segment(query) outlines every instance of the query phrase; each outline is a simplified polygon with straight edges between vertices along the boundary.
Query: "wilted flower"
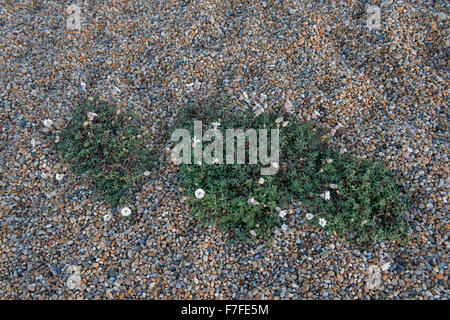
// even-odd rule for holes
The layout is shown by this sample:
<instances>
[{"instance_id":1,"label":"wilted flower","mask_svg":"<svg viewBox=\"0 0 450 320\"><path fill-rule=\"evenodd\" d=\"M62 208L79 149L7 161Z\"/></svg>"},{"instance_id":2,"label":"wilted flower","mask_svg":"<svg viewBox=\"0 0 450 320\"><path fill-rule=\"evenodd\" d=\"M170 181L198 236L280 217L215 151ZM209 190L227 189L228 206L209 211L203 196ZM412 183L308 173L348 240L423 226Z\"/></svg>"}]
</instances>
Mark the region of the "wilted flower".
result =
<instances>
[{"instance_id":1,"label":"wilted flower","mask_svg":"<svg viewBox=\"0 0 450 320\"><path fill-rule=\"evenodd\" d=\"M249 232L251 236L252 235L254 237L258 236L257 235L255 231L254 230L250 230Z\"/></svg>"},{"instance_id":2,"label":"wilted flower","mask_svg":"<svg viewBox=\"0 0 450 320\"><path fill-rule=\"evenodd\" d=\"M262 114L264 110L261 108L257 108L255 112L255 117L257 117Z\"/></svg>"},{"instance_id":3,"label":"wilted flower","mask_svg":"<svg viewBox=\"0 0 450 320\"><path fill-rule=\"evenodd\" d=\"M292 111L293 106L289 99L290 98L287 98L284 105L286 111L288 112Z\"/></svg>"},{"instance_id":4,"label":"wilted flower","mask_svg":"<svg viewBox=\"0 0 450 320\"><path fill-rule=\"evenodd\" d=\"M90 121L93 121L95 117L99 116L97 114L92 112L88 112L87 114L87 118L88 117Z\"/></svg>"},{"instance_id":5,"label":"wilted flower","mask_svg":"<svg viewBox=\"0 0 450 320\"><path fill-rule=\"evenodd\" d=\"M81 282L81 278L80 275L76 274L72 274L74 275L69 276L68 281L67 279L66 285L70 290L79 289L80 287Z\"/></svg>"},{"instance_id":6,"label":"wilted flower","mask_svg":"<svg viewBox=\"0 0 450 320\"><path fill-rule=\"evenodd\" d=\"M347 152L347 149L345 148L341 148L340 150L340 154L343 154Z\"/></svg>"},{"instance_id":7,"label":"wilted flower","mask_svg":"<svg viewBox=\"0 0 450 320\"><path fill-rule=\"evenodd\" d=\"M382 265L381 270L383 271L387 271L391 266L390 262L386 262L386 263Z\"/></svg>"},{"instance_id":8,"label":"wilted flower","mask_svg":"<svg viewBox=\"0 0 450 320\"><path fill-rule=\"evenodd\" d=\"M200 188L195 191L195 195L197 199L202 199L205 195L205 191L202 189Z\"/></svg>"},{"instance_id":9,"label":"wilted flower","mask_svg":"<svg viewBox=\"0 0 450 320\"><path fill-rule=\"evenodd\" d=\"M43 121L44 126L47 126L45 127L49 128L53 125L53 121L51 119L47 119Z\"/></svg>"},{"instance_id":10,"label":"wilted flower","mask_svg":"<svg viewBox=\"0 0 450 320\"><path fill-rule=\"evenodd\" d=\"M333 159L327 159L327 163L330 164L333 162Z\"/></svg>"},{"instance_id":11,"label":"wilted flower","mask_svg":"<svg viewBox=\"0 0 450 320\"><path fill-rule=\"evenodd\" d=\"M336 189L339 187L335 184L330 184L330 188L332 189Z\"/></svg>"},{"instance_id":12,"label":"wilted flower","mask_svg":"<svg viewBox=\"0 0 450 320\"><path fill-rule=\"evenodd\" d=\"M287 214L287 210L283 210L279 212L279 216L280 218L284 218Z\"/></svg>"},{"instance_id":13,"label":"wilted flower","mask_svg":"<svg viewBox=\"0 0 450 320\"><path fill-rule=\"evenodd\" d=\"M111 219L111 214L106 214L103 216L103 220L106 222L110 221Z\"/></svg>"},{"instance_id":14,"label":"wilted flower","mask_svg":"<svg viewBox=\"0 0 450 320\"><path fill-rule=\"evenodd\" d=\"M61 174L57 173L55 177L57 181L61 181L63 179L64 175L65 174Z\"/></svg>"},{"instance_id":15,"label":"wilted flower","mask_svg":"<svg viewBox=\"0 0 450 320\"><path fill-rule=\"evenodd\" d=\"M194 88L195 90L199 90L201 85L201 83L196 79L194 83Z\"/></svg>"},{"instance_id":16,"label":"wilted flower","mask_svg":"<svg viewBox=\"0 0 450 320\"><path fill-rule=\"evenodd\" d=\"M249 200L248 198L248 203L255 205L259 205L259 202L254 199L255 198L250 198Z\"/></svg>"},{"instance_id":17,"label":"wilted flower","mask_svg":"<svg viewBox=\"0 0 450 320\"><path fill-rule=\"evenodd\" d=\"M321 218L319 220L319 225L321 225L322 227L326 227L325 226L327 222L325 219Z\"/></svg>"},{"instance_id":18,"label":"wilted flower","mask_svg":"<svg viewBox=\"0 0 450 320\"><path fill-rule=\"evenodd\" d=\"M126 217L130 215L131 213L131 209L127 207L124 207L121 211L122 216Z\"/></svg>"},{"instance_id":19,"label":"wilted flower","mask_svg":"<svg viewBox=\"0 0 450 320\"><path fill-rule=\"evenodd\" d=\"M326 200L330 200L330 192L328 191L323 192L325 193L320 194L320 198L321 197Z\"/></svg>"}]
</instances>

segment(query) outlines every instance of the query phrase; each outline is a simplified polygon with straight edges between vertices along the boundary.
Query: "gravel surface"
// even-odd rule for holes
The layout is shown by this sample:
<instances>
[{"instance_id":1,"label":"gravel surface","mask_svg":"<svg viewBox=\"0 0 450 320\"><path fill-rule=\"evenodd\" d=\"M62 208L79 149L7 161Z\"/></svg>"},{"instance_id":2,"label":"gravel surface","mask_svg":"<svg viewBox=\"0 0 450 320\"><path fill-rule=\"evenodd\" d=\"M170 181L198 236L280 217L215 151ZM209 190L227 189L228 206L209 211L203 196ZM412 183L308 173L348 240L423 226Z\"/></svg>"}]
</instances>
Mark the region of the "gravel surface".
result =
<instances>
[{"instance_id":1,"label":"gravel surface","mask_svg":"<svg viewBox=\"0 0 450 320\"><path fill-rule=\"evenodd\" d=\"M108 298L141 299L234 299L449 299L448 273L449 249L449 133L448 128L449 3L445 1L384 1L381 10L381 28L370 31L366 25L366 5L380 5L379 1L333 0L277 1L210 0L196 1L134 1L130 0L80 1L82 27L80 32L66 29L67 8L73 1L6 1L0 2L0 122L1 126L0 193L0 299L104 299ZM368 246L311 228L305 220L305 213L293 205L286 218L287 230L277 232L271 243L228 244L228 235L213 228L201 227L178 198L176 179L177 167L168 162L168 129L178 108L187 98L186 85L199 79L205 92L226 93L238 99L241 90L267 95L271 109L279 110L288 98L293 104L293 116L316 121L330 130L341 124L333 138L335 143L362 158L382 160L403 179L413 202L408 217L412 227L411 237L406 244L377 243ZM61 163L51 146L56 142L54 128L63 126L79 98L97 94L130 106L147 124L152 138L148 145L159 150L158 169L147 180L131 207L133 219L123 219L117 210L92 200L92 192L82 178L73 177ZM43 125L44 119L54 120L52 130ZM112 219L104 222L103 215L110 213ZM65 174L58 182L56 174Z\"/></svg>"}]
</instances>

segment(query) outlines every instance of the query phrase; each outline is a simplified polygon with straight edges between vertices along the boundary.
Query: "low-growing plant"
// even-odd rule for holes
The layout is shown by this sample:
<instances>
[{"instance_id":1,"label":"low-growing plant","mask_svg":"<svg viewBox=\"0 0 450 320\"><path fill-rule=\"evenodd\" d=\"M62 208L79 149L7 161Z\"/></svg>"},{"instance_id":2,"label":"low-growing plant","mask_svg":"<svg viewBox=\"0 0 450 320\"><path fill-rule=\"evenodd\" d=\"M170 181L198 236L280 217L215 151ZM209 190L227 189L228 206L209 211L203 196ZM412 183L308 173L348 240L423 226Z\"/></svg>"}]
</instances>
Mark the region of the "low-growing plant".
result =
<instances>
[{"instance_id":1,"label":"low-growing plant","mask_svg":"<svg viewBox=\"0 0 450 320\"><path fill-rule=\"evenodd\" d=\"M62 132L60 136L60 142L55 145L63 160L69 164L72 171L77 175L85 174L94 190L95 198L104 201L112 206L122 205L133 200L133 193L137 188L142 178L144 171L150 170L153 164L151 151L146 147L147 141L140 126L137 116L124 108L119 108L113 103L100 100L96 98L91 98L78 105L73 112L71 121Z\"/></svg>"},{"instance_id":2,"label":"low-growing plant","mask_svg":"<svg viewBox=\"0 0 450 320\"><path fill-rule=\"evenodd\" d=\"M310 221L313 225L345 235L351 232L357 235L361 241L378 240L397 240L409 231L404 215L407 202L396 177L380 162L361 161L347 154L342 154L330 147L325 137L325 132L310 122L291 121L280 126L275 115L265 112L256 116L253 112L236 108L226 108L226 100L211 100L189 104L180 110L173 129L187 129L193 134L194 121L198 120L205 124L219 122L221 131L228 129L280 129L280 157L279 170L274 176L260 176L261 164L181 164L178 180L183 194L187 199L192 212L205 224L218 226L219 230L227 230L231 232L235 241L258 235L267 239L275 228L281 226L282 220L279 215L280 208L285 208L292 201L301 201L312 217ZM198 198L194 194L199 188L205 191L204 197Z\"/></svg>"}]
</instances>

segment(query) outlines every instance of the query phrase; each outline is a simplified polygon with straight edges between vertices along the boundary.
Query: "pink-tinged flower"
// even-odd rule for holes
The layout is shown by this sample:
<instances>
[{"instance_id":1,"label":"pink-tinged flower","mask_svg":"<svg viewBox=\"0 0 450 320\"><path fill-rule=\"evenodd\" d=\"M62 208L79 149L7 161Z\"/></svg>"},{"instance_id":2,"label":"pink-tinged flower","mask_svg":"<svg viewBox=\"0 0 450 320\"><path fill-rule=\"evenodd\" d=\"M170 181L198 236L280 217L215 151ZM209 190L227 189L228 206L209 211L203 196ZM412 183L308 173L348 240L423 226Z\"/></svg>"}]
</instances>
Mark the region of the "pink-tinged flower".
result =
<instances>
[{"instance_id":1,"label":"pink-tinged flower","mask_svg":"<svg viewBox=\"0 0 450 320\"><path fill-rule=\"evenodd\" d=\"M93 121L95 117L99 116L97 114L92 112L88 112L87 115L87 116L89 119L89 121Z\"/></svg>"},{"instance_id":2,"label":"pink-tinged flower","mask_svg":"<svg viewBox=\"0 0 450 320\"><path fill-rule=\"evenodd\" d=\"M262 105L267 97L265 94L261 94L260 97L259 101Z\"/></svg>"},{"instance_id":3,"label":"pink-tinged flower","mask_svg":"<svg viewBox=\"0 0 450 320\"><path fill-rule=\"evenodd\" d=\"M262 114L264 110L262 108L258 108L255 112L255 117L257 117Z\"/></svg>"},{"instance_id":4,"label":"pink-tinged flower","mask_svg":"<svg viewBox=\"0 0 450 320\"><path fill-rule=\"evenodd\" d=\"M340 150L340 154L343 154L347 152L347 149L345 148L341 148Z\"/></svg>"},{"instance_id":5,"label":"pink-tinged flower","mask_svg":"<svg viewBox=\"0 0 450 320\"><path fill-rule=\"evenodd\" d=\"M285 102L284 106L287 112L288 112L292 111L293 107L292 103L290 101L288 97Z\"/></svg>"}]
</instances>

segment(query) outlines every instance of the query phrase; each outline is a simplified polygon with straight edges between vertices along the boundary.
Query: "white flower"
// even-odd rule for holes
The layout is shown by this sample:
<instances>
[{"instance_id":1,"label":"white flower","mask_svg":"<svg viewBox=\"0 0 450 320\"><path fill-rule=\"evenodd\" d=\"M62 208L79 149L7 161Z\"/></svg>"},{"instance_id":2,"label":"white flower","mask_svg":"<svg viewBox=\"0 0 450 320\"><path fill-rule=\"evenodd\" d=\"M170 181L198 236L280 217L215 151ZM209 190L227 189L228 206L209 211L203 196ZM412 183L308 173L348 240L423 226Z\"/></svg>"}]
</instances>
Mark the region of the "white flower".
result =
<instances>
[{"instance_id":1,"label":"white flower","mask_svg":"<svg viewBox=\"0 0 450 320\"><path fill-rule=\"evenodd\" d=\"M279 212L279 216L280 218L284 218L287 214L287 210L283 210Z\"/></svg>"},{"instance_id":2,"label":"white flower","mask_svg":"<svg viewBox=\"0 0 450 320\"><path fill-rule=\"evenodd\" d=\"M330 188L332 189L336 189L339 187L335 184L330 184Z\"/></svg>"},{"instance_id":3,"label":"white flower","mask_svg":"<svg viewBox=\"0 0 450 320\"><path fill-rule=\"evenodd\" d=\"M126 217L130 215L131 213L131 209L127 207L124 207L121 211L122 216Z\"/></svg>"},{"instance_id":4,"label":"white flower","mask_svg":"<svg viewBox=\"0 0 450 320\"><path fill-rule=\"evenodd\" d=\"M44 126L47 126L45 127L49 128L53 125L53 121L51 119L47 119L43 121Z\"/></svg>"},{"instance_id":5,"label":"white flower","mask_svg":"<svg viewBox=\"0 0 450 320\"><path fill-rule=\"evenodd\" d=\"M205 191L202 189L200 188L196 190L195 193L195 197L198 199L202 199L205 195Z\"/></svg>"},{"instance_id":6,"label":"white flower","mask_svg":"<svg viewBox=\"0 0 450 320\"><path fill-rule=\"evenodd\" d=\"M258 236L257 235L255 231L254 230L250 230L249 232L251 236L252 235L254 237Z\"/></svg>"},{"instance_id":7,"label":"white flower","mask_svg":"<svg viewBox=\"0 0 450 320\"><path fill-rule=\"evenodd\" d=\"M340 154L343 154L347 152L347 149L345 148L341 148L340 150Z\"/></svg>"},{"instance_id":8,"label":"white flower","mask_svg":"<svg viewBox=\"0 0 450 320\"><path fill-rule=\"evenodd\" d=\"M330 164L333 162L333 159L327 159L327 163Z\"/></svg>"},{"instance_id":9,"label":"white flower","mask_svg":"<svg viewBox=\"0 0 450 320\"><path fill-rule=\"evenodd\" d=\"M325 226L327 222L325 219L321 218L319 219L319 223L322 227L326 227Z\"/></svg>"},{"instance_id":10,"label":"white flower","mask_svg":"<svg viewBox=\"0 0 450 320\"><path fill-rule=\"evenodd\" d=\"M87 114L87 118L88 117L90 121L93 121L95 117L99 116L97 114L92 112L88 112Z\"/></svg>"},{"instance_id":11,"label":"white flower","mask_svg":"<svg viewBox=\"0 0 450 320\"><path fill-rule=\"evenodd\" d=\"M254 199L255 198L250 198L249 200L248 198L248 203L255 205L259 205L259 202Z\"/></svg>"},{"instance_id":12,"label":"white flower","mask_svg":"<svg viewBox=\"0 0 450 320\"><path fill-rule=\"evenodd\" d=\"M216 127L220 126L220 123L216 121L217 122L213 122L210 124L214 127Z\"/></svg>"},{"instance_id":13,"label":"white flower","mask_svg":"<svg viewBox=\"0 0 450 320\"><path fill-rule=\"evenodd\" d=\"M321 197L326 200L330 200L330 192L328 191L323 192L325 193L320 194L320 198Z\"/></svg>"},{"instance_id":14,"label":"white flower","mask_svg":"<svg viewBox=\"0 0 450 320\"><path fill-rule=\"evenodd\" d=\"M55 177L57 181L61 181L63 179L64 175L65 174L61 174L57 173Z\"/></svg>"},{"instance_id":15,"label":"white flower","mask_svg":"<svg viewBox=\"0 0 450 320\"><path fill-rule=\"evenodd\" d=\"M308 220L312 220L314 217L314 215L310 213L307 213L306 216L307 221Z\"/></svg>"},{"instance_id":16,"label":"white flower","mask_svg":"<svg viewBox=\"0 0 450 320\"><path fill-rule=\"evenodd\" d=\"M146 171L142 174L147 177L150 176L151 172L150 174L150 171Z\"/></svg>"},{"instance_id":17,"label":"white flower","mask_svg":"<svg viewBox=\"0 0 450 320\"><path fill-rule=\"evenodd\" d=\"M265 182L264 177L263 179L262 177L258 179L258 184L264 184L264 180Z\"/></svg>"},{"instance_id":18,"label":"white flower","mask_svg":"<svg viewBox=\"0 0 450 320\"><path fill-rule=\"evenodd\" d=\"M103 216L103 220L106 222L110 221L111 219L111 215L110 214L106 214Z\"/></svg>"}]
</instances>

